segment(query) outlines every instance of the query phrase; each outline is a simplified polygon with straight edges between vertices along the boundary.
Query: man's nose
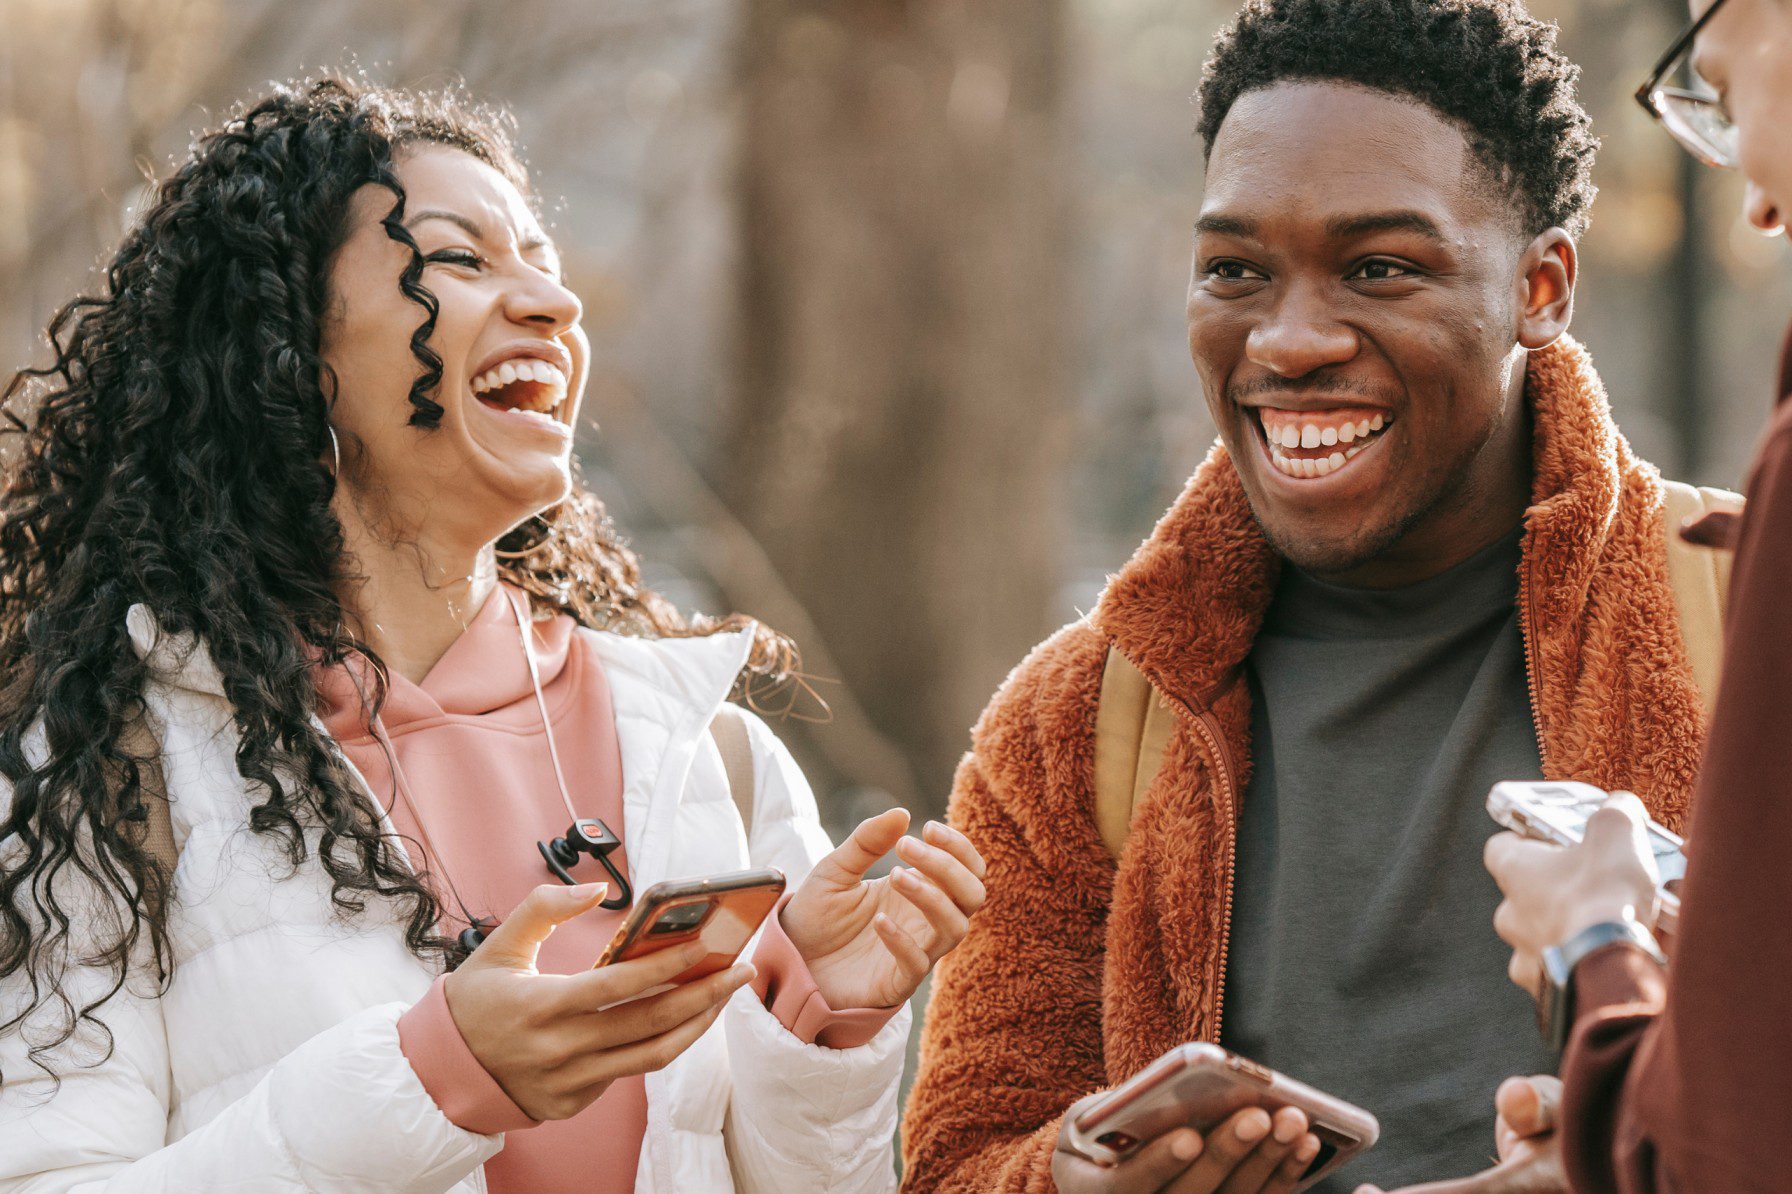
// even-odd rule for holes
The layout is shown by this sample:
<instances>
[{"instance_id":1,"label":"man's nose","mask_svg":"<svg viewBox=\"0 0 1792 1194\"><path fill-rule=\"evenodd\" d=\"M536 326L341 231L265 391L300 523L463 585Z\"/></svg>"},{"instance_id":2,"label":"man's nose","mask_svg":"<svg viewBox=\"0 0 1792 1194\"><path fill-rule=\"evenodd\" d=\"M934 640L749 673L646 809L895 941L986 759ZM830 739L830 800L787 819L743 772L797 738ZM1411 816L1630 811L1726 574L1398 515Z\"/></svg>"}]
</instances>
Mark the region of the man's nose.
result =
<instances>
[{"instance_id":1,"label":"man's nose","mask_svg":"<svg viewBox=\"0 0 1792 1194\"><path fill-rule=\"evenodd\" d=\"M1295 378L1304 376L1324 367L1341 364L1353 359L1359 348L1357 333L1331 315L1321 303L1297 293L1290 293L1265 320L1252 329L1247 339L1246 356L1251 362L1282 377Z\"/></svg>"},{"instance_id":2,"label":"man's nose","mask_svg":"<svg viewBox=\"0 0 1792 1194\"><path fill-rule=\"evenodd\" d=\"M1749 181L1745 192L1744 209L1748 221L1766 235L1775 235L1784 231L1784 217L1779 205L1755 182Z\"/></svg>"}]
</instances>

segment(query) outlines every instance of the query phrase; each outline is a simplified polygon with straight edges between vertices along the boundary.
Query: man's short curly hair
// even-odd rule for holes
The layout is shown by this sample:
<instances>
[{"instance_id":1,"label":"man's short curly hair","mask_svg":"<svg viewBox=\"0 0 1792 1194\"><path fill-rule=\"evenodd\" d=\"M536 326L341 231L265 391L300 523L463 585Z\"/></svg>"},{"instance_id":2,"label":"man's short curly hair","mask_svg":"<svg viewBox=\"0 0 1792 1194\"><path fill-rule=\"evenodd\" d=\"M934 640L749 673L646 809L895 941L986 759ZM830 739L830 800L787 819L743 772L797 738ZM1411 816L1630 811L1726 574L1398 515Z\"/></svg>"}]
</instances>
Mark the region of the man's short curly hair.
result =
<instances>
[{"instance_id":1,"label":"man's short curly hair","mask_svg":"<svg viewBox=\"0 0 1792 1194\"><path fill-rule=\"evenodd\" d=\"M1204 70L1199 94L1201 138L1209 156L1223 119L1241 95L1285 81L1339 81L1419 101L1456 123L1488 169L1511 187L1529 234L1559 225L1578 237L1585 229L1595 190L1590 175L1598 143L1575 90L1579 69L1556 48L1556 26L1534 19L1517 0L1247 0L1232 25L1220 35Z\"/></svg>"}]
</instances>

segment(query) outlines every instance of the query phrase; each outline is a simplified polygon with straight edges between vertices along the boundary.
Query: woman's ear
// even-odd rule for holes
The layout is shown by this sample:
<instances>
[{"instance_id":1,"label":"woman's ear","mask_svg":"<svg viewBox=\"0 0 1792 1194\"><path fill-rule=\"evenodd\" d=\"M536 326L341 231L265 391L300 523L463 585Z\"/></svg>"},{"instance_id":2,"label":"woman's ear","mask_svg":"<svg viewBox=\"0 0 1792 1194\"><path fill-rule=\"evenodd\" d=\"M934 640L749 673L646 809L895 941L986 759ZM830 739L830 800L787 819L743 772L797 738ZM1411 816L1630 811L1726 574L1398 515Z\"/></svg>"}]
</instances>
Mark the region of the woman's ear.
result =
<instances>
[{"instance_id":1,"label":"woman's ear","mask_svg":"<svg viewBox=\"0 0 1792 1194\"><path fill-rule=\"evenodd\" d=\"M1536 237L1521 256L1518 280L1519 300L1518 342L1526 349L1535 350L1547 347L1566 332L1572 319L1574 290L1577 276L1577 252L1573 239L1561 227L1552 227Z\"/></svg>"}]
</instances>

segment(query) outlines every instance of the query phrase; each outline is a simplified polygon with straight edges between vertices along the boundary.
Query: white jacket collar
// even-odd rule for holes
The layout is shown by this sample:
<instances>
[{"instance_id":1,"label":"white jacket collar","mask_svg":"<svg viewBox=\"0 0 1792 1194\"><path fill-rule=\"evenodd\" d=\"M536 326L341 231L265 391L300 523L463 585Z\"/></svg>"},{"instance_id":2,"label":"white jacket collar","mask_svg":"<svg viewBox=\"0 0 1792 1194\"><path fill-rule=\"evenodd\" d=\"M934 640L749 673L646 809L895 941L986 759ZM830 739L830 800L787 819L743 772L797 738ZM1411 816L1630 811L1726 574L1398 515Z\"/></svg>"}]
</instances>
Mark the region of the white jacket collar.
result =
<instances>
[{"instance_id":1,"label":"white jacket collar","mask_svg":"<svg viewBox=\"0 0 1792 1194\"><path fill-rule=\"evenodd\" d=\"M752 650L752 631L746 629L696 637L672 639L650 639L593 631L601 659L612 673L620 669L676 706L682 706L705 724L727 696ZM145 603L136 603L127 612L126 625L134 649L160 682L174 688L223 697L223 681L204 644L189 632L168 632Z\"/></svg>"},{"instance_id":2,"label":"white jacket collar","mask_svg":"<svg viewBox=\"0 0 1792 1194\"><path fill-rule=\"evenodd\" d=\"M127 610L126 625L132 645L137 654L147 665L157 681L170 687L211 695L224 696L221 676L214 664L206 647L190 632L173 632L165 629L151 609L143 603L135 603Z\"/></svg>"}]
</instances>

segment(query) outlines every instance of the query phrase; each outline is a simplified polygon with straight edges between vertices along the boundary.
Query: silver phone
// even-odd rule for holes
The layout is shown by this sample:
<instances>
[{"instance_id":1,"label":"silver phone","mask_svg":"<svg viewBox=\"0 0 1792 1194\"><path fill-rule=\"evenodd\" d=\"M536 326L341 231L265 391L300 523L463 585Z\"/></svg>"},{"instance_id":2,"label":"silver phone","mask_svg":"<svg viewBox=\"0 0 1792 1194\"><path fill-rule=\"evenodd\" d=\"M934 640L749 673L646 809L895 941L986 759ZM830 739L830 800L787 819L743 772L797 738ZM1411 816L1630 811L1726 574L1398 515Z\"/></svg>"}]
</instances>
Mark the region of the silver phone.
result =
<instances>
[{"instance_id":1,"label":"silver phone","mask_svg":"<svg viewBox=\"0 0 1792 1194\"><path fill-rule=\"evenodd\" d=\"M1592 785L1571 781L1520 782L1508 781L1494 784L1487 799L1487 809L1496 822L1524 837L1565 846L1578 844L1583 840L1587 821L1610 798L1608 792ZM1670 934L1676 926L1680 900L1666 886L1685 877L1686 865L1685 844L1683 839L1650 819L1646 831L1660 879L1658 926Z\"/></svg>"},{"instance_id":2,"label":"silver phone","mask_svg":"<svg viewBox=\"0 0 1792 1194\"><path fill-rule=\"evenodd\" d=\"M1371 1113L1210 1043L1189 1043L1174 1048L1124 1083L1083 1109L1069 1124L1069 1149L1105 1168L1117 1165L1151 1140L1185 1125L1205 1134L1236 1112L1257 1105L1272 1114L1285 1105L1301 1109L1322 1146L1295 1188L1303 1191L1376 1143L1381 1128Z\"/></svg>"}]
</instances>

